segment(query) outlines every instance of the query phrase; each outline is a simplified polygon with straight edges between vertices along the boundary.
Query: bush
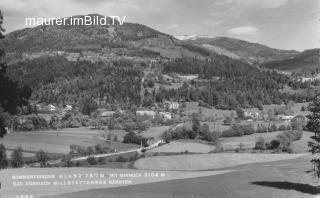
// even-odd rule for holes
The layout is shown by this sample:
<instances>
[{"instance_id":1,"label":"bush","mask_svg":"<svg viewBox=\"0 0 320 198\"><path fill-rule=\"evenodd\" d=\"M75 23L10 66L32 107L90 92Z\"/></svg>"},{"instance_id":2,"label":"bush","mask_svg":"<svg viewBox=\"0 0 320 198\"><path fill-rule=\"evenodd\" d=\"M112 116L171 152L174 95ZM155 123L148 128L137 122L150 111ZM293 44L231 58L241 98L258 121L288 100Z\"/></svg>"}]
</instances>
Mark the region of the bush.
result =
<instances>
[{"instance_id":1,"label":"bush","mask_svg":"<svg viewBox=\"0 0 320 198\"><path fill-rule=\"evenodd\" d=\"M280 125L278 129L279 131L283 131L287 130L287 126L283 125Z\"/></svg>"},{"instance_id":2,"label":"bush","mask_svg":"<svg viewBox=\"0 0 320 198\"><path fill-rule=\"evenodd\" d=\"M117 142L118 140L118 136L116 134L113 139L113 141Z\"/></svg>"},{"instance_id":3,"label":"bush","mask_svg":"<svg viewBox=\"0 0 320 198\"><path fill-rule=\"evenodd\" d=\"M263 137L259 137L255 145L255 148L261 150L265 150L266 148L265 141Z\"/></svg>"},{"instance_id":4,"label":"bush","mask_svg":"<svg viewBox=\"0 0 320 198\"><path fill-rule=\"evenodd\" d=\"M39 162L41 167L45 167L47 164L47 162L49 159L48 155L43 150L39 150L36 154L37 163L38 162Z\"/></svg>"},{"instance_id":5,"label":"bush","mask_svg":"<svg viewBox=\"0 0 320 198\"><path fill-rule=\"evenodd\" d=\"M118 156L115 160L117 162L127 162L128 160L124 157L122 155Z\"/></svg>"},{"instance_id":6,"label":"bush","mask_svg":"<svg viewBox=\"0 0 320 198\"><path fill-rule=\"evenodd\" d=\"M220 136L219 132L210 132L206 134L203 138L203 140L205 140L209 142L216 142L218 141Z\"/></svg>"},{"instance_id":7,"label":"bush","mask_svg":"<svg viewBox=\"0 0 320 198\"><path fill-rule=\"evenodd\" d=\"M274 124L272 124L269 129L269 131L277 131L278 129L276 125Z\"/></svg>"},{"instance_id":8,"label":"bush","mask_svg":"<svg viewBox=\"0 0 320 198\"><path fill-rule=\"evenodd\" d=\"M257 126L256 133L264 133L268 132L268 127L267 127L264 125L260 124Z\"/></svg>"},{"instance_id":9,"label":"bush","mask_svg":"<svg viewBox=\"0 0 320 198\"><path fill-rule=\"evenodd\" d=\"M93 165L97 164L97 163L96 159L92 156L93 157L89 157L88 156L87 161L90 165Z\"/></svg>"},{"instance_id":10,"label":"bush","mask_svg":"<svg viewBox=\"0 0 320 198\"><path fill-rule=\"evenodd\" d=\"M253 129L252 125L248 124L250 125L234 125L229 129L225 131L223 131L222 136L225 137L233 137L237 136L250 135L254 133L254 129Z\"/></svg>"},{"instance_id":11,"label":"bush","mask_svg":"<svg viewBox=\"0 0 320 198\"><path fill-rule=\"evenodd\" d=\"M149 145L147 143L147 139L137 135L136 134L135 132L130 132L126 134L123 139L123 143L131 143L140 145L141 143L144 147L145 146Z\"/></svg>"},{"instance_id":12,"label":"bush","mask_svg":"<svg viewBox=\"0 0 320 198\"><path fill-rule=\"evenodd\" d=\"M281 134L277 136L277 140L281 143L280 144L278 148L282 151L285 151L286 150L290 147L292 140L288 136L284 134Z\"/></svg>"},{"instance_id":13,"label":"bush","mask_svg":"<svg viewBox=\"0 0 320 198\"><path fill-rule=\"evenodd\" d=\"M170 131L166 130L161 136L162 139L167 143L169 143L172 139L172 135Z\"/></svg>"},{"instance_id":14,"label":"bush","mask_svg":"<svg viewBox=\"0 0 320 198\"><path fill-rule=\"evenodd\" d=\"M277 140L272 140L270 143L270 147L268 148L273 149L278 149L278 148L280 144L281 143Z\"/></svg>"},{"instance_id":15,"label":"bush","mask_svg":"<svg viewBox=\"0 0 320 198\"><path fill-rule=\"evenodd\" d=\"M298 130L294 130L292 131L285 131L278 135L276 139L271 141L270 144L270 149L278 149L284 152L292 153L293 152L291 148L290 147L293 141L294 141L298 140L302 138L303 132Z\"/></svg>"},{"instance_id":16,"label":"bush","mask_svg":"<svg viewBox=\"0 0 320 198\"><path fill-rule=\"evenodd\" d=\"M230 125L232 122L232 118L228 116L226 116L223 122L225 125Z\"/></svg>"}]
</instances>

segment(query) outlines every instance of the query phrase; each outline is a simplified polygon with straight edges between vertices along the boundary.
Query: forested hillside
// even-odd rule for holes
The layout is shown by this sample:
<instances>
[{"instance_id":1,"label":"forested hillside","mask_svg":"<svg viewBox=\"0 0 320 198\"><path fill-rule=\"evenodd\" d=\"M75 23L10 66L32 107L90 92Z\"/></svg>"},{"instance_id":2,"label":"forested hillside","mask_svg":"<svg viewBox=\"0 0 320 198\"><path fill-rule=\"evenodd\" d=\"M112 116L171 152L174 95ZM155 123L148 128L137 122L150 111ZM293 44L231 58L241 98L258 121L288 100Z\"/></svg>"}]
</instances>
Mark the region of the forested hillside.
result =
<instances>
[{"instance_id":1,"label":"forested hillside","mask_svg":"<svg viewBox=\"0 0 320 198\"><path fill-rule=\"evenodd\" d=\"M298 51L290 50L282 50L271 48L267 46L255 43L253 43L237 39L225 37L207 38L201 38L201 37L194 40L189 40L188 42L200 45L211 50L216 51L216 50L221 51L222 54L229 55L232 57L236 56L244 60L249 63L254 64L259 64L271 61L277 60L281 60L289 58L300 53ZM221 48L219 49L216 48Z\"/></svg>"},{"instance_id":2,"label":"forested hillside","mask_svg":"<svg viewBox=\"0 0 320 198\"><path fill-rule=\"evenodd\" d=\"M140 64L127 60L121 60L108 63L93 63L86 61L71 62L60 56L54 57L43 57L11 65L8 69L8 74L12 80L13 79L33 89L33 93L31 99L41 102L60 104L62 105L69 104L78 106L81 98L85 97L95 99L100 99L107 103L124 103L128 102L133 103L138 103L140 98L139 93L140 89L141 75L143 68Z\"/></svg>"},{"instance_id":3,"label":"forested hillside","mask_svg":"<svg viewBox=\"0 0 320 198\"><path fill-rule=\"evenodd\" d=\"M265 67L271 69L275 69L279 70L292 72L297 74L314 75L318 74L320 71L320 49L314 49L310 50L307 50L298 55L293 58L279 61L275 61L263 64L262 67Z\"/></svg>"},{"instance_id":4,"label":"forested hillside","mask_svg":"<svg viewBox=\"0 0 320 198\"><path fill-rule=\"evenodd\" d=\"M203 79L207 79L207 81L196 80L191 82L190 84L185 83L181 88L168 90L164 89L160 89L155 98L159 101L163 99L171 99L192 101L196 101L200 100L209 105L224 109L235 109L241 107L245 108L250 107L260 107L264 104L280 104L292 99L297 101L310 100L312 99L313 95L294 94L288 94L279 91L286 85L290 85L296 89L303 87L306 88L311 87L298 81L294 81L287 76L278 73L274 71L262 71L246 63L234 60L224 56L215 56L209 61L193 59L178 59L170 61L162 65L164 73L199 74L199 77ZM214 77L219 80L211 79Z\"/></svg>"}]
</instances>

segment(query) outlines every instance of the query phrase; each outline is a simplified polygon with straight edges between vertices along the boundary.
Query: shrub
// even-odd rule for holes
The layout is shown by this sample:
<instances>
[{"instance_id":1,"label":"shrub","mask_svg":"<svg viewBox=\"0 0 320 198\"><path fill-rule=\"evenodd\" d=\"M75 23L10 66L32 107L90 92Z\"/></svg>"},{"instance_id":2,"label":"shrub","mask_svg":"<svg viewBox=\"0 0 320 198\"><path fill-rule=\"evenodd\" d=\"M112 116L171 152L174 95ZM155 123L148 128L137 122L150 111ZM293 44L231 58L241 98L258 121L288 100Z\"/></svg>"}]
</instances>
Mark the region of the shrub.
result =
<instances>
[{"instance_id":1,"label":"shrub","mask_svg":"<svg viewBox=\"0 0 320 198\"><path fill-rule=\"evenodd\" d=\"M16 148L11 154L11 166L14 168L18 168L22 166L24 162L23 151L22 147L20 146Z\"/></svg>"},{"instance_id":2,"label":"shrub","mask_svg":"<svg viewBox=\"0 0 320 198\"><path fill-rule=\"evenodd\" d=\"M281 143L280 144L278 148L282 151L286 151L285 150L290 147L292 140L288 136L284 134L281 134L277 136L277 140Z\"/></svg>"},{"instance_id":3,"label":"shrub","mask_svg":"<svg viewBox=\"0 0 320 198\"><path fill-rule=\"evenodd\" d=\"M223 122L225 125L230 125L232 122L232 118L230 116L226 116Z\"/></svg>"},{"instance_id":4,"label":"shrub","mask_svg":"<svg viewBox=\"0 0 320 198\"><path fill-rule=\"evenodd\" d=\"M48 164L46 163L49 159L49 158L47 154L48 153L46 153L42 150L41 150L37 152L36 155L37 162L39 162L41 167L44 167Z\"/></svg>"},{"instance_id":5,"label":"shrub","mask_svg":"<svg viewBox=\"0 0 320 198\"><path fill-rule=\"evenodd\" d=\"M271 143L270 142L266 142L265 144L265 148L268 150L273 149L271 147Z\"/></svg>"},{"instance_id":6,"label":"shrub","mask_svg":"<svg viewBox=\"0 0 320 198\"><path fill-rule=\"evenodd\" d=\"M268 128L264 125L260 124L257 126L256 133L264 133L268 132Z\"/></svg>"},{"instance_id":7,"label":"shrub","mask_svg":"<svg viewBox=\"0 0 320 198\"><path fill-rule=\"evenodd\" d=\"M128 160L124 157L122 155L118 156L115 160L117 162L127 162Z\"/></svg>"},{"instance_id":8,"label":"shrub","mask_svg":"<svg viewBox=\"0 0 320 198\"><path fill-rule=\"evenodd\" d=\"M273 149L278 149L278 148L280 144L281 143L277 140L272 140L270 143L270 147L268 148Z\"/></svg>"},{"instance_id":9,"label":"shrub","mask_svg":"<svg viewBox=\"0 0 320 198\"><path fill-rule=\"evenodd\" d=\"M169 143L172 139L172 135L170 131L166 130L161 136L162 139L167 143Z\"/></svg>"},{"instance_id":10,"label":"shrub","mask_svg":"<svg viewBox=\"0 0 320 198\"><path fill-rule=\"evenodd\" d=\"M118 136L116 134L113 139L113 141L117 142L118 140Z\"/></svg>"},{"instance_id":11,"label":"shrub","mask_svg":"<svg viewBox=\"0 0 320 198\"><path fill-rule=\"evenodd\" d=\"M206 134L203 138L203 140L205 140L209 142L217 142L219 139L219 135L220 137L219 132L217 132L213 131L215 132L210 132Z\"/></svg>"},{"instance_id":12,"label":"shrub","mask_svg":"<svg viewBox=\"0 0 320 198\"><path fill-rule=\"evenodd\" d=\"M91 165L93 165L97 164L97 163L96 159L92 156L87 158L87 162Z\"/></svg>"},{"instance_id":13,"label":"shrub","mask_svg":"<svg viewBox=\"0 0 320 198\"><path fill-rule=\"evenodd\" d=\"M265 150L266 148L265 141L263 137L259 137L255 145L255 148L261 150Z\"/></svg>"},{"instance_id":14,"label":"shrub","mask_svg":"<svg viewBox=\"0 0 320 198\"><path fill-rule=\"evenodd\" d=\"M274 124L272 124L269 129L269 131L277 131L278 129L276 125Z\"/></svg>"},{"instance_id":15,"label":"shrub","mask_svg":"<svg viewBox=\"0 0 320 198\"><path fill-rule=\"evenodd\" d=\"M130 132L126 134L123 139L123 143L131 143L140 145L141 143L144 147L145 146L149 145L147 143L147 139L137 135L136 134L135 132Z\"/></svg>"},{"instance_id":16,"label":"shrub","mask_svg":"<svg viewBox=\"0 0 320 198\"><path fill-rule=\"evenodd\" d=\"M233 125L231 128L223 132L222 135L224 137L233 137L238 136L249 135L254 133L254 129L253 129L252 125Z\"/></svg>"},{"instance_id":17,"label":"shrub","mask_svg":"<svg viewBox=\"0 0 320 198\"><path fill-rule=\"evenodd\" d=\"M283 131L287 130L287 126L285 125L280 125L278 129L279 131Z\"/></svg>"}]
</instances>

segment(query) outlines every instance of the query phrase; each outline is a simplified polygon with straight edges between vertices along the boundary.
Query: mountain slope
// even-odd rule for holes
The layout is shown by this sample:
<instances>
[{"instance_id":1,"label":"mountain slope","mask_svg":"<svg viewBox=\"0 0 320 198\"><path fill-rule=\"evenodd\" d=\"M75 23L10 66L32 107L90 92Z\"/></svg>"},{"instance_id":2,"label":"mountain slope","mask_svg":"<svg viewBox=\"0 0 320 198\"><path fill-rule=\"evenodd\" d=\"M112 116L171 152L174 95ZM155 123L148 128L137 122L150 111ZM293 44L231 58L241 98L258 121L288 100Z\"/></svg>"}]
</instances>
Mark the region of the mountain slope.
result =
<instances>
[{"instance_id":1,"label":"mountain slope","mask_svg":"<svg viewBox=\"0 0 320 198\"><path fill-rule=\"evenodd\" d=\"M118 23L113 26L71 26L63 25L59 26L55 25L49 26L39 26L32 28L27 28L15 31L6 35L6 38L1 41L0 44L7 52L22 53L33 53L43 51L55 51L55 50L71 52L92 51L99 53L112 53L116 55L143 56L160 56L170 58L178 58L183 56L192 57L201 57L209 55L207 54L201 54L202 52L196 49L190 48L188 49L184 46L189 44L185 44L181 41L176 39L172 36L163 33L143 25L135 23L129 23L125 22L123 26ZM103 17L102 15L90 14L89 17ZM86 17L83 15L75 17L81 18ZM111 18L108 18L110 25L112 20Z\"/></svg>"},{"instance_id":2,"label":"mountain slope","mask_svg":"<svg viewBox=\"0 0 320 198\"><path fill-rule=\"evenodd\" d=\"M320 73L320 49L310 49L312 50L307 50L301 53L292 58L283 60L270 62L268 63L262 64L262 67L265 67L271 69L275 69L283 71L291 72L310 75L311 74L316 74Z\"/></svg>"},{"instance_id":3,"label":"mountain slope","mask_svg":"<svg viewBox=\"0 0 320 198\"><path fill-rule=\"evenodd\" d=\"M224 37L209 38L207 37L204 38L198 37L191 39L187 40L187 42L199 45L211 50L217 53L223 54L232 58L238 58L242 59L251 64L256 63L262 63L276 60L280 60L288 58L296 55L300 52L292 50L281 50L272 48L256 43L252 43L245 41L232 38Z\"/></svg>"}]
</instances>

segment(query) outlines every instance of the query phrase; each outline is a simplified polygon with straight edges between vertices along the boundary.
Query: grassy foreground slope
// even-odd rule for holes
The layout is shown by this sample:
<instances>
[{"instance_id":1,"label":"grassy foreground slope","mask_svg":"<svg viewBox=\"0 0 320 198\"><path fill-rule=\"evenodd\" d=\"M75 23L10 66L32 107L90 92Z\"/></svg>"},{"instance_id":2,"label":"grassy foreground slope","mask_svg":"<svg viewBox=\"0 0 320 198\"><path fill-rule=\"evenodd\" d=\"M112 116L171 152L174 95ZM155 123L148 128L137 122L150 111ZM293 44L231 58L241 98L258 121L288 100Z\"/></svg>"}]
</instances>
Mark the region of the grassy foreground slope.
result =
<instances>
[{"instance_id":1,"label":"grassy foreground slope","mask_svg":"<svg viewBox=\"0 0 320 198\"><path fill-rule=\"evenodd\" d=\"M310 162L310 156L295 159L257 164L244 165L237 167L232 167L237 170L230 173L218 175L189 179L172 180L170 181L129 186L105 189L99 189L55 196L49 198L85 198L89 197L100 198L172 198L231 198L304 198L316 197L320 193L320 189L316 187L319 183L314 183L312 176L305 172L313 168Z\"/></svg>"},{"instance_id":2,"label":"grassy foreground slope","mask_svg":"<svg viewBox=\"0 0 320 198\"><path fill-rule=\"evenodd\" d=\"M281 160L292 159L306 155L307 154L262 154L240 153L242 154L234 153L218 153L214 154L206 154L184 155L158 156L140 159L135 162L134 167L138 169L151 170L172 170L176 171L180 170L187 171L203 170L218 169L240 165L254 163L269 162Z\"/></svg>"},{"instance_id":3,"label":"grassy foreground slope","mask_svg":"<svg viewBox=\"0 0 320 198\"><path fill-rule=\"evenodd\" d=\"M12 198L21 194L25 195L27 194L37 198L47 196L53 196L66 193L70 193L92 189L113 188L123 186L158 182L179 179L187 179L227 173L233 170L204 171L198 172L168 171L152 171L144 170L122 169L98 168L87 168L83 167L79 168L74 167L72 168L36 168L14 169L10 169L0 170L1 185L0 196L2 198ZM12 176L31 176L37 175L48 176L46 179L39 178L23 179L17 179ZM13 182L21 182L24 184L20 186L13 186ZM43 184L36 184L40 182Z\"/></svg>"}]
</instances>

